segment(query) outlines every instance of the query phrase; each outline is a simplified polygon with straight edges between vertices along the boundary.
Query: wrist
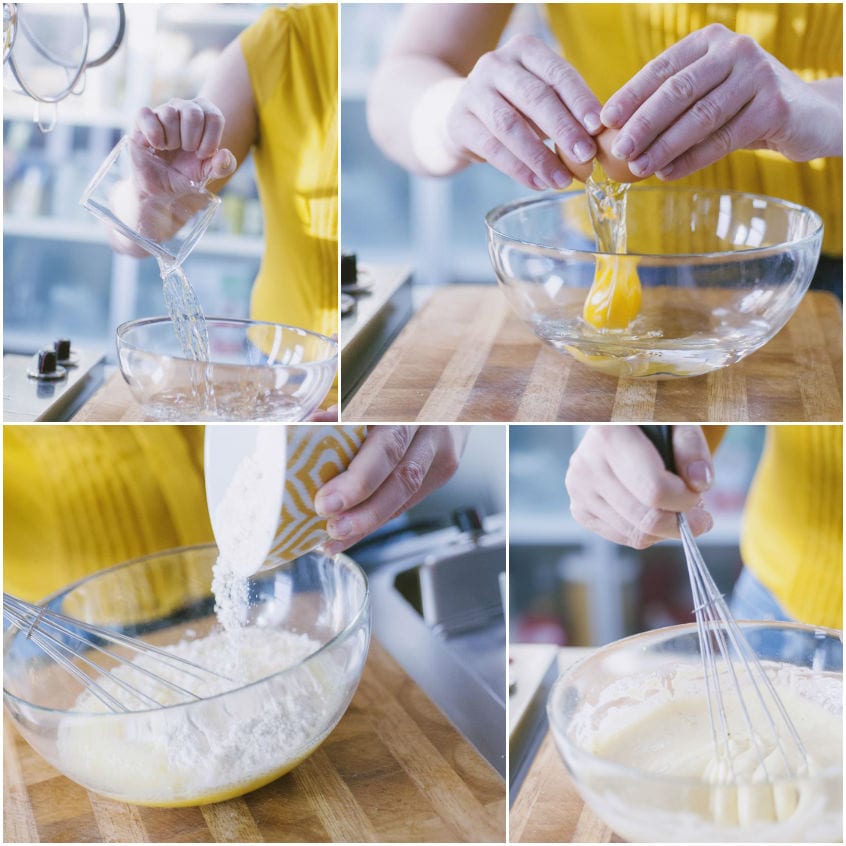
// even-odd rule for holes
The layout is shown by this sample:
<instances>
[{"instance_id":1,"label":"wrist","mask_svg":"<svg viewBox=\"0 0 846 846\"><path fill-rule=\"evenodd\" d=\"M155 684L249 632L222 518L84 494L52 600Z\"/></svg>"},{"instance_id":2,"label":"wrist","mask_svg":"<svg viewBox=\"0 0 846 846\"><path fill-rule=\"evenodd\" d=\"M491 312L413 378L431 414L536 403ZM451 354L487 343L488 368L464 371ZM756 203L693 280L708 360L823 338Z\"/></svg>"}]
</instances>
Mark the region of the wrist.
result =
<instances>
[{"instance_id":1,"label":"wrist","mask_svg":"<svg viewBox=\"0 0 846 846\"><path fill-rule=\"evenodd\" d=\"M465 82L465 78L456 76L439 80L427 89L413 109L410 130L412 151L420 166L429 174L435 176L449 175L467 166L471 160L458 149L450 137L447 125L449 114L458 97Z\"/></svg>"}]
</instances>

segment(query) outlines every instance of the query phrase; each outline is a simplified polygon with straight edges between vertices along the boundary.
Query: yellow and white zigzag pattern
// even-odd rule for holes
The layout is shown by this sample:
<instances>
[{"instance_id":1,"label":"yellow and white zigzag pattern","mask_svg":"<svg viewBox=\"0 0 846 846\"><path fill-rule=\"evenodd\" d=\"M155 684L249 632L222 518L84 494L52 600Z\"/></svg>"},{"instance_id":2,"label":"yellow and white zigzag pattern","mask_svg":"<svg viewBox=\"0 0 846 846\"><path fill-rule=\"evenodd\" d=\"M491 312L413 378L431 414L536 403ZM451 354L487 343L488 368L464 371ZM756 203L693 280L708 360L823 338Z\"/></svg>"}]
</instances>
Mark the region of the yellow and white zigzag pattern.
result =
<instances>
[{"instance_id":1,"label":"yellow and white zigzag pattern","mask_svg":"<svg viewBox=\"0 0 846 846\"><path fill-rule=\"evenodd\" d=\"M288 426L285 494L278 529L269 557L279 563L289 561L317 547L327 539L326 520L314 512L314 496L321 486L346 469L363 442L366 426Z\"/></svg>"}]
</instances>

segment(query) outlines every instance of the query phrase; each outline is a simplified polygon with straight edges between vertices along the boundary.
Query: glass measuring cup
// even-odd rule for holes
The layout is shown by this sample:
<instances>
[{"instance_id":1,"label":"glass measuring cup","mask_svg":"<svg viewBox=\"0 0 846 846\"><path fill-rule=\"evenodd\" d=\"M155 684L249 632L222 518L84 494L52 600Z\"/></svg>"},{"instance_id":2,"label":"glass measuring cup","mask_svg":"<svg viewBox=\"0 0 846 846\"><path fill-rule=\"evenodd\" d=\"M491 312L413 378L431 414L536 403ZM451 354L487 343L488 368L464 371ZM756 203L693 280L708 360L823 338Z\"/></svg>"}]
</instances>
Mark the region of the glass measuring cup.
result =
<instances>
[{"instance_id":1,"label":"glass measuring cup","mask_svg":"<svg viewBox=\"0 0 846 846\"><path fill-rule=\"evenodd\" d=\"M208 361L209 347L204 314L196 294L181 269L182 264L206 230L221 203L221 199L207 189L204 182L198 182L182 172L157 152L124 135L100 167L83 194L80 204L117 233L136 244L157 258L163 285L164 300L185 357L200 361Z\"/></svg>"},{"instance_id":2,"label":"glass measuring cup","mask_svg":"<svg viewBox=\"0 0 846 846\"><path fill-rule=\"evenodd\" d=\"M82 195L81 205L109 227L153 255L166 267L182 264L207 229L221 203L221 199L208 190L203 182L198 182L181 172L154 150L133 140L128 136L123 136L101 165Z\"/></svg>"}]
</instances>

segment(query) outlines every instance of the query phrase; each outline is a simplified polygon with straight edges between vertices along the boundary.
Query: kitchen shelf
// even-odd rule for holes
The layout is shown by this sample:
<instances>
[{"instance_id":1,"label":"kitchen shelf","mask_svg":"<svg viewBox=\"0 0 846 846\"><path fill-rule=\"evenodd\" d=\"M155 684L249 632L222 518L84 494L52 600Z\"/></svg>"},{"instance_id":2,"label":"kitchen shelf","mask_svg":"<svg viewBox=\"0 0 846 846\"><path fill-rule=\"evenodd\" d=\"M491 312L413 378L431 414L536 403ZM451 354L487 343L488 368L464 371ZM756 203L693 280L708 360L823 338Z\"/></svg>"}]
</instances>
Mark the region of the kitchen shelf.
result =
<instances>
[{"instance_id":1,"label":"kitchen shelf","mask_svg":"<svg viewBox=\"0 0 846 846\"><path fill-rule=\"evenodd\" d=\"M122 111L115 109L106 109L98 111L81 111L64 108L61 102L58 106L58 121L63 124L81 127L88 127L114 129L121 129L127 125L129 116ZM24 122L34 123L35 104L27 98L13 92L4 92L3 119Z\"/></svg>"}]
</instances>

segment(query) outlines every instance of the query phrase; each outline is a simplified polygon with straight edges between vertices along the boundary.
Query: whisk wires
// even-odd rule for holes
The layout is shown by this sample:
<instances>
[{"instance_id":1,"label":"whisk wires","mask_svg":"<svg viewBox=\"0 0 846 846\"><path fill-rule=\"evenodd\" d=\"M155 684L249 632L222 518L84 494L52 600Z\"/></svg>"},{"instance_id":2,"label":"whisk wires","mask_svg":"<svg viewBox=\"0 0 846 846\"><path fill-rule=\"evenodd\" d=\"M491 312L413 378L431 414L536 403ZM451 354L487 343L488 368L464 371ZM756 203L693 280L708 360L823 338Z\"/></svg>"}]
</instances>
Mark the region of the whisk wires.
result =
<instances>
[{"instance_id":1,"label":"whisk wires","mask_svg":"<svg viewBox=\"0 0 846 846\"><path fill-rule=\"evenodd\" d=\"M232 682L225 676L146 642L75 619L41 606L35 605L3 593L3 615L25 636L110 710L116 712L127 712L141 708L157 708L164 704L150 693L169 691L182 701L192 701L204 697L185 685L192 678L197 685L223 681ZM146 692L138 683L134 684L113 670L121 666L129 668L130 678L147 681L149 687ZM137 707L131 707L107 689L106 684L122 691ZM185 683L180 684L164 675L167 670L187 677ZM153 664L153 668L144 665L143 661Z\"/></svg>"},{"instance_id":2,"label":"whisk wires","mask_svg":"<svg viewBox=\"0 0 846 846\"><path fill-rule=\"evenodd\" d=\"M803 744L769 676L737 623L705 564L684 514L678 514L678 522L694 603L694 609L704 674L711 732L718 761L729 773L731 781L736 781L735 750L732 742L733 728L729 723L727 712L727 692L720 680L720 673L727 675L730 685L729 692L737 701L746 733L765 778L769 781L775 778L767 759L773 750L784 764L784 774L795 775L808 770L808 756ZM744 690L749 690L751 700L761 707L754 712L768 727L773 739L772 748L766 749L760 726L756 727ZM790 757L783 741L785 736L795 748L796 757Z\"/></svg>"}]
</instances>

